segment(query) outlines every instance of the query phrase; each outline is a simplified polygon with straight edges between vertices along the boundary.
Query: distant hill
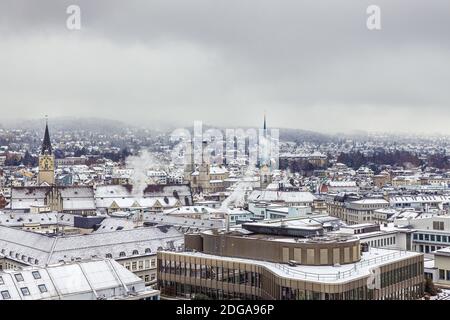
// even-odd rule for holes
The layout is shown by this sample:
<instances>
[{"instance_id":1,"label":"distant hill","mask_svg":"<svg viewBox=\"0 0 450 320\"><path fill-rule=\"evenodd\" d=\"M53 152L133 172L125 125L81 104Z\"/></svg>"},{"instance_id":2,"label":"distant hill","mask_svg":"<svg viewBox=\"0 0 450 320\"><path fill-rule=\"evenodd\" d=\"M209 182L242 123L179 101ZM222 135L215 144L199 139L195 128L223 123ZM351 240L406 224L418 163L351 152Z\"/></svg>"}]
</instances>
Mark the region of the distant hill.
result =
<instances>
[{"instance_id":1,"label":"distant hill","mask_svg":"<svg viewBox=\"0 0 450 320\"><path fill-rule=\"evenodd\" d=\"M323 143L338 139L334 136L330 135L307 130L297 129L280 129L280 141L291 141L300 144L304 142Z\"/></svg>"},{"instance_id":2,"label":"distant hill","mask_svg":"<svg viewBox=\"0 0 450 320\"><path fill-rule=\"evenodd\" d=\"M171 132L179 127L173 124L171 125L160 123L155 124L150 122L146 125L138 125L121 121L102 118L76 117L58 117L49 119L49 126L51 131L78 131L82 130L94 133L107 134L123 134L128 129L135 130L135 133L141 136L147 136L149 133L154 134L170 135ZM415 143L428 140L435 141L436 139L449 141L450 137L442 135L437 137L396 133L375 134L362 131L355 131L344 133L336 133L330 134L307 130L286 128L280 128L280 140L285 142L290 141L300 144L306 142L319 144L332 142L336 143L343 142L347 140L360 141L382 141L404 143ZM0 128L11 129L24 129L42 131L46 121L42 118L40 119L22 119L10 120L0 119ZM213 128L220 129L224 134L225 128L203 124L203 131ZM183 127L193 133L193 125ZM237 127L245 130L250 129L258 129L260 128L244 127Z\"/></svg>"},{"instance_id":3,"label":"distant hill","mask_svg":"<svg viewBox=\"0 0 450 320\"><path fill-rule=\"evenodd\" d=\"M118 132L122 132L128 125L122 122L115 120L96 118L88 118L60 117L49 119L49 125L50 129L59 131L68 130L66 131L80 130L84 130L92 132L108 132L113 133ZM11 120L2 122L2 127L9 129L19 129L38 130L42 130L45 124L45 119L26 119L24 120Z\"/></svg>"}]
</instances>

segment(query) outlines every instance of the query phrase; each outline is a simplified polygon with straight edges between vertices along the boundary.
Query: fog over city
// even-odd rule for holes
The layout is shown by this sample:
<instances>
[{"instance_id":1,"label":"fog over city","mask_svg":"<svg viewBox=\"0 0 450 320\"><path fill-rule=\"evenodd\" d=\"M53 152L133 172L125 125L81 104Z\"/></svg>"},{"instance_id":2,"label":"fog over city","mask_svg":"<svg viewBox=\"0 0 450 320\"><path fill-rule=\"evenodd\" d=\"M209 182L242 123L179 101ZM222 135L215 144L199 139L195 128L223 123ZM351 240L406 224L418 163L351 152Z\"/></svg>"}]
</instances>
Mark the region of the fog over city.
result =
<instances>
[{"instance_id":1,"label":"fog over city","mask_svg":"<svg viewBox=\"0 0 450 320\"><path fill-rule=\"evenodd\" d=\"M118 120L140 125L192 125L195 119L216 126L261 126L265 110L271 127L292 128L334 133L358 130L449 134L450 107L450 45L449 1L381 0L247 1L166 0L154 1L42 1L1 0L0 6L0 101L2 120L42 118L46 113L51 117L94 117ZM381 30L371 31L366 28L367 6L375 4L381 8ZM81 9L81 30L68 30L66 7L76 3Z\"/></svg>"}]
</instances>

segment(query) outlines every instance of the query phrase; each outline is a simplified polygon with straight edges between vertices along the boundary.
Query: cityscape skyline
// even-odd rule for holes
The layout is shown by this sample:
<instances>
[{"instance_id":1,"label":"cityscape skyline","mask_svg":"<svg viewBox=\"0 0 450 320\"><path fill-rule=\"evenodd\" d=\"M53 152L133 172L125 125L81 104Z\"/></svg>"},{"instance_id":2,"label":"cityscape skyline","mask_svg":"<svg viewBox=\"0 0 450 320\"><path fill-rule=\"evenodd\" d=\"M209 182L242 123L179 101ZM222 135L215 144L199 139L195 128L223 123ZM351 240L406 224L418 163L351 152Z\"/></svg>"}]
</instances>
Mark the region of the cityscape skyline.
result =
<instances>
[{"instance_id":1,"label":"cityscape skyline","mask_svg":"<svg viewBox=\"0 0 450 320\"><path fill-rule=\"evenodd\" d=\"M332 301L384 301L381 310L386 315L385 304L394 300L426 301L450 300L450 92L450 0L301 0L127 0L0 0L0 305L16 300L109 300L129 316L131 310L111 301L141 300L143 307L158 314L205 318L229 316L292 317L304 300L321 300L331 306L330 318L339 313ZM354 313L353 305L341 314ZM281 306L279 300L293 301Z\"/></svg>"}]
</instances>

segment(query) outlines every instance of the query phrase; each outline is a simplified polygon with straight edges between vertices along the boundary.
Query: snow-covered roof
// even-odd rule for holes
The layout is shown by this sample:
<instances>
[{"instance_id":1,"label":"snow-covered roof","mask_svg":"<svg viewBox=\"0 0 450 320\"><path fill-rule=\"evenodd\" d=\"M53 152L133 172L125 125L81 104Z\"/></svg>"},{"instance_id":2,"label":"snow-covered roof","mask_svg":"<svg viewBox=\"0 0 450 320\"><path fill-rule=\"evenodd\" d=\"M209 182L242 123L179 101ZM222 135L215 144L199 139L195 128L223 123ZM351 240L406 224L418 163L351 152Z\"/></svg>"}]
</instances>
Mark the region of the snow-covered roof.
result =
<instances>
[{"instance_id":1,"label":"snow-covered roof","mask_svg":"<svg viewBox=\"0 0 450 320\"><path fill-rule=\"evenodd\" d=\"M31 213L10 213L6 214L4 213L0 213L0 225L12 227L21 227L27 224L53 225L57 224L73 226L74 216L75 215L52 212L53 213L43 213L39 214Z\"/></svg>"},{"instance_id":2,"label":"snow-covered roof","mask_svg":"<svg viewBox=\"0 0 450 320\"><path fill-rule=\"evenodd\" d=\"M96 299L98 295L103 298L109 298L121 296L125 296L133 286L135 291L145 291L145 285L143 280L113 260L109 259L101 260L73 262L68 264L62 264L50 265L44 268L38 267L28 267L21 270L5 270L0 272L0 276L3 281L0 282L0 291L7 291L12 300L68 299ZM0 295L0 299L4 299L3 295Z\"/></svg>"},{"instance_id":3,"label":"snow-covered roof","mask_svg":"<svg viewBox=\"0 0 450 320\"><path fill-rule=\"evenodd\" d=\"M173 227L167 226L148 227L104 233L95 233L80 235L52 237L42 234L0 226L0 246L2 253L9 258L14 259L26 264L33 264L40 265L48 263L56 263L60 261L70 261L77 258L88 259L95 257L101 258L109 254L114 258L123 258L131 256L136 249L139 255L155 253L159 247L166 248L172 245L181 245L183 242L183 234ZM122 251L125 255L121 255Z\"/></svg>"},{"instance_id":4,"label":"snow-covered roof","mask_svg":"<svg viewBox=\"0 0 450 320\"><path fill-rule=\"evenodd\" d=\"M181 197L188 196L190 198L191 194L189 186L185 185L148 185L143 191L144 197L155 197L174 196L174 193L176 193ZM135 197L136 192L131 185L103 185L95 187L95 199L102 198L133 197Z\"/></svg>"},{"instance_id":5,"label":"snow-covered roof","mask_svg":"<svg viewBox=\"0 0 450 320\"><path fill-rule=\"evenodd\" d=\"M211 166L210 169L210 174L224 174L228 172L228 170L224 167L215 166Z\"/></svg>"},{"instance_id":6,"label":"snow-covered roof","mask_svg":"<svg viewBox=\"0 0 450 320\"><path fill-rule=\"evenodd\" d=\"M357 201L352 201L352 203L357 204L389 204L389 202L383 199L369 198L365 198L367 199L355 200Z\"/></svg>"},{"instance_id":7,"label":"snow-covered roof","mask_svg":"<svg viewBox=\"0 0 450 320\"><path fill-rule=\"evenodd\" d=\"M290 203L297 203L312 202L317 198L313 194L309 192L293 191L284 191L262 190L255 190L251 192L248 198L248 201L282 201Z\"/></svg>"},{"instance_id":8,"label":"snow-covered roof","mask_svg":"<svg viewBox=\"0 0 450 320\"><path fill-rule=\"evenodd\" d=\"M331 187L356 187L356 182L354 181L329 181L328 184Z\"/></svg>"},{"instance_id":9,"label":"snow-covered roof","mask_svg":"<svg viewBox=\"0 0 450 320\"><path fill-rule=\"evenodd\" d=\"M393 203L421 203L438 202L436 203L443 202L450 202L450 195L424 195L422 196L394 196L390 198L390 202Z\"/></svg>"},{"instance_id":10,"label":"snow-covered roof","mask_svg":"<svg viewBox=\"0 0 450 320\"><path fill-rule=\"evenodd\" d=\"M187 227L201 229L220 228L224 228L224 219L209 219L211 220L203 219L199 219L189 218L177 216L162 214L157 214L145 213L144 216L144 221L153 223L166 224L177 226Z\"/></svg>"}]
</instances>

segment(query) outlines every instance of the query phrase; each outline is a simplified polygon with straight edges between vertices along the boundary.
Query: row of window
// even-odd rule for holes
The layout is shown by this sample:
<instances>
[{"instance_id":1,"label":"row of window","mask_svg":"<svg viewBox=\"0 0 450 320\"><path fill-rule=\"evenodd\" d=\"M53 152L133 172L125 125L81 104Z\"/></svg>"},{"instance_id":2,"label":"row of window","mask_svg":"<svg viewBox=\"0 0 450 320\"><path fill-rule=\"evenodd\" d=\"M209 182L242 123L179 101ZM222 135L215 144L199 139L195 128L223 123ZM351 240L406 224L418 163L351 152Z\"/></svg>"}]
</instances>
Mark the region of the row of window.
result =
<instances>
[{"instance_id":1,"label":"row of window","mask_svg":"<svg viewBox=\"0 0 450 320\"><path fill-rule=\"evenodd\" d=\"M13 270L17 269L17 265L13 263L9 263L7 259L4 263L5 264L0 264L0 271L4 269L9 270Z\"/></svg>"},{"instance_id":2,"label":"row of window","mask_svg":"<svg viewBox=\"0 0 450 320\"><path fill-rule=\"evenodd\" d=\"M156 279L156 275L157 274L153 273L150 275L146 274L143 279L145 283L147 283L151 281L154 281Z\"/></svg>"},{"instance_id":3,"label":"row of window","mask_svg":"<svg viewBox=\"0 0 450 320\"><path fill-rule=\"evenodd\" d=\"M428 234L416 233L413 235L413 239L415 240L424 241L429 241L446 243L450 243L450 236L438 235L432 234Z\"/></svg>"},{"instance_id":4,"label":"row of window","mask_svg":"<svg viewBox=\"0 0 450 320\"><path fill-rule=\"evenodd\" d=\"M157 267L156 266L156 259L151 259L153 260L144 260L129 262L124 263L125 268L131 271L135 271L153 268Z\"/></svg>"},{"instance_id":5,"label":"row of window","mask_svg":"<svg viewBox=\"0 0 450 320\"><path fill-rule=\"evenodd\" d=\"M382 288L413 278L423 273L423 265L416 263L414 263L409 265L392 270L382 273L380 279Z\"/></svg>"},{"instance_id":6,"label":"row of window","mask_svg":"<svg viewBox=\"0 0 450 320\"><path fill-rule=\"evenodd\" d=\"M447 270L439 269L439 280L443 280L450 281L450 270Z\"/></svg>"},{"instance_id":7,"label":"row of window","mask_svg":"<svg viewBox=\"0 0 450 320\"><path fill-rule=\"evenodd\" d=\"M23 282L24 280L23 275L20 273L15 273L14 276L17 282ZM32 274L34 279L39 280L37 279L41 279L41 275L40 275L39 271L33 271ZM2 276L0 276L0 285L2 285L4 284L4 280Z\"/></svg>"},{"instance_id":8,"label":"row of window","mask_svg":"<svg viewBox=\"0 0 450 320\"><path fill-rule=\"evenodd\" d=\"M14 253L13 251L9 251L9 252L8 256L14 259L21 260L25 262L27 262L31 264L38 264L39 262L39 260L34 258L25 256L26 255L21 255L18 253ZM5 249L1 249L1 253L4 255L6 255L6 253Z\"/></svg>"},{"instance_id":9,"label":"row of window","mask_svg":"<svg viewBox=\"0 0 450 320\"><path fill-rule=\"evenodd\" d=\"M334 293L327 293L310 290L305 290L276 285L274 292L270 293L266 292L265 295L261 296L250 293L228 292L219 288L212 288L201 286L190 285L182 283L170 281L159 281L158 283L162 294L170 296L176 296L186 298L194 298L198 295L204 295L212 299L225 300L231 299L234 300L238 299L247 300L257 300L264 298L287 300L368 300L377 298L383 300L387 300L416 299L422 296L423 292L423 288L422 284L399 289L391 293L387 292L386 296L376 297L375 290L366 288L367 286L355 288L344 292Z\"/></svg>"},{"instance_id":10,"label":"row of window","mask_svg":"<svg viewBox=\"0 0 450 320\"><path fill-rule=\"evenodd\" d=\"M228 292L224 290L192 285L169 281L159 281L159 286L161 293L170 296L176 296L190 299L203 295L216 300L234 300L238 299L245 300L258 300L261 298L256 295L234 292Z\"/></svg>"},{"instance_id":11,"label":"row of window","mask_svg":"<svg viewBox=\"0 0 450 320\"><path fill-rule=\"evenodd\" d=\"M5 300L11 299L11 296L8 290L3 290L5 291L1 291L1 295L4 301ZM31 294L28 288L29 287L21 287L20 290L23 296L30 296ZM47 288L45 284L42 284L38 285L38 288L41 293L45 293L48 292Z\"/></svg>"},{"instance_id":12,"label":"row of window","mask_svg":"<svg viewBox=\"0 0 450 320\"><path fill-rule=\"evenodd\" d=\"M9 298L11 298L10 294L8 290L1 291L1 293L3 300L11 299ZM17 273L13 275L17 282L23 282L24 278L22 274L21 273ZM28 287L21 287L20 290L23 296L29 296L30 294ZM42 284L38 285L38 288L41 293L45 293L48 291L46 286L45 284ZM32 274L34 279L39 280L37 279L41 279L41 275L40 275L39 271L33 271ZM2 276L0 276L0 285L4 285L4 280Z\"/></svg>"},{"instance_id":13,"label":"row of window","mask_svg":"<svg viewBox=\"0 0 450 320\"><path fill-rule=\"evenodd\" d=\"M436 208L438 207L440 203L435 202L433 203L428 203L422 202L419 204L414 204L414 207L420 207L424 208L428 206L430 208ZM409 203L395 203L395 207L402 208L409 207L413 207L413 204ZM443 204L444 208L449 205L444 203Z\"/></svg>"},{"instance_id":14,"label":"row of window","mask_svg":"<svg viewBox=\"0 0 450 320\"><path fill-rule=\"evenodd\" d=\"M158 266L158 272L169 274L175 274L193 278L214 280L236 284L244 284L250 286L259 288L261 284L260 278L260 274L256 272L252 272L238 269L229 269L221 266L217 267L208 265L163 260Z\"/></svg>"},{"instance_id":15,"label":"row of window","mask_svg":"<svg viewBox=\"0 0 450 320\"><path fill-rule=\"evenodd\" d=\"M335 293L323 293L318 291L306 290L298 289L289 287L281 286L281 292L280 299L283 300L359 300L374 299L374 290L370 290L366 287L360 287L343 292Z\"/></svg>"},{"instance_id":16,"label":"row of window","mask_svg":"<svg viewBox=\"0 0 450 320\"><path fill-rule=\"evenodd\" d=\"M396 241L395 237L391 237L382 239L367 241L367 243L372 247L381 247L386 246L393 245L397 242Z\"/></svg>"},{"instance_id":17,"label":"row of window","mask_svg":"<svg viewBox=\"0 0 450 320\"><path fill-rule=\"evenodd\" d=\"M21 255L18 253L13 254L15 253L13 251L9 251L9 256L18 260L23 260L21 261L27 262L31 264L39 264L39 260L34 258L25 256L26 255ZM150 248L146 248L144 252L145 254L149 254L153 252ZM137 250L133 250L131 255L139 255L139 251ZM122 251L122 252L119 253L119 257L126 257L126 253ZM113 258L113 256L110 252L105 255L106 258ZM5 255L5 249L1 249L1 253Z\"/></svg>"},{"instance_id":18,"label":"row of window","mask_svg":"<svg viewBox=\"0 0 450 320\"><path fill-rule=\"evenodd\" d=\"M144 252L146 254L148 254L152 252L150 248L146 248ZM133 250L132 253L132 255L139 255L139 251L137 250ZM122 252L119 253L119 257L125 257L126 255L126 253L122 251ZM112 254L108 253L106 254L106 258L112 258Z\"/></svg>"},{"instance_id":19,"label":"row of window","mask_svg":"<svg viewBox=\"0 0 450 320\"><path fill-rule=\"evenodd\" d=\"M433 246L425 245L416 245L415 248L416 251L424 253L429 253L442 248L442 246L437 246L431 245Z\"/></svg>"}]
</instances>

